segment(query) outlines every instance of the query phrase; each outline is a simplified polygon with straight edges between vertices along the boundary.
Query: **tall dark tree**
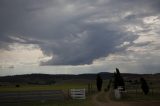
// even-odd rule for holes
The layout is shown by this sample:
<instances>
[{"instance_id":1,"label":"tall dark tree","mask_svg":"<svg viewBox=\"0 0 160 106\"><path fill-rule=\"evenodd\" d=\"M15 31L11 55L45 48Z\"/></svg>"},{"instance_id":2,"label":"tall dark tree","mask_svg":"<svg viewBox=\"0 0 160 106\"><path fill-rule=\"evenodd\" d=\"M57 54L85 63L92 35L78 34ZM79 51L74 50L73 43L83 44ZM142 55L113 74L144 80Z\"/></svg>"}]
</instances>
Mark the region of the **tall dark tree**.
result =
<instances>
[{"instance_id":1,"label":"tall dark tree","mask_svg":"<svg viewBox=\"0 0 160 106\"><path fill-rule=\"evenodd\" d=\"M144 78L140 78L141 86L141 88L145 95L147 95L149 92L149 87L145 79Z\"/></svg>"},{"instance_id":2,"label":"tall dark tree","mask_svg":"<svg viewBox=\"0 0 160 106\"><path fill-rule=\"evenodd\" d=\"M118 87L118 78L116 72L114 72L114 89L117 89Z\"/></svg>"},{"instance_id":3,"label":"tall dark tree","mask_svg":"<svg viewBox=\"0 0 160 106\"><path fill-rule=\"evenodd\" d=\"M116 68L116 72L114 74L114 89L117 89L119 85L120 86L124 88L122 89L125 90L125 84L122 76L121 75L121 74L118 68Z\"/></svg>"},{"instance_id":4,"label":"tall dark tree","mask_svg":"<svg viewBox=\"0 0 160 106\"><path fill-rule=\"evenodd\" d=\"M102 79L100 75L98 74L97 73L96 83L98 92L99 91L101 91L102 87L103 80Z\"/></svg>"}]
</instances>

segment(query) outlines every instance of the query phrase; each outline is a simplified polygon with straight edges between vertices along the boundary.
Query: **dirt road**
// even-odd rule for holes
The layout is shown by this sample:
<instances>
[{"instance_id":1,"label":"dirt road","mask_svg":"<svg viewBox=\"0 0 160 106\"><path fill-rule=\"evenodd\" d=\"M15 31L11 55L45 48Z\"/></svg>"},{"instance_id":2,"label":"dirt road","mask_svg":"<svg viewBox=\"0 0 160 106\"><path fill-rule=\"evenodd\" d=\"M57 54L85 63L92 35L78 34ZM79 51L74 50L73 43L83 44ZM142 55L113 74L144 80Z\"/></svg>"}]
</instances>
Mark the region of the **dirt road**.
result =
<instances>
[{"instance_id":1,"label":"dirt road","mask_svg":"<svg viewBox=\"0 0 160 106\"><path fill-rule=\"evenodd\" d=\"M92 99L94 106L160 106L160 101L153 101L155 102L150 101L138 102L118 102L114 101L109 98L109 93L106 93L105 97L104 97L106 101L107 102L102 102L97 99L98 96L102 94L100 93L104 93L105 92L100 92L92 96Z\"/></svg>"}]
</instances>

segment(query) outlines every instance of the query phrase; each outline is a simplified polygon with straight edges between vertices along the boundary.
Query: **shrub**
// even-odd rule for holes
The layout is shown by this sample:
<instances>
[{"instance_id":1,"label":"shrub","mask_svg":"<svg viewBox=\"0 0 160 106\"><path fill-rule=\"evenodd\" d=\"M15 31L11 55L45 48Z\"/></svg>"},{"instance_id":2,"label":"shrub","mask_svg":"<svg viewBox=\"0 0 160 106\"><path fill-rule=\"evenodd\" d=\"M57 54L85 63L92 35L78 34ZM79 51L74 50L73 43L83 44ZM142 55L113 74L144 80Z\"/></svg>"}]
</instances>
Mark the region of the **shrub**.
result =
<instances>
[{"instance_id":1,"label":"shrub","mask_svg":"<svg viewBox=\"0 0 160 106\"><path fill-rule=\"evenodd\" d=\"M20 87L19 83L18 85L17 83L16 87Z\"/></svg>"}]
</instances>

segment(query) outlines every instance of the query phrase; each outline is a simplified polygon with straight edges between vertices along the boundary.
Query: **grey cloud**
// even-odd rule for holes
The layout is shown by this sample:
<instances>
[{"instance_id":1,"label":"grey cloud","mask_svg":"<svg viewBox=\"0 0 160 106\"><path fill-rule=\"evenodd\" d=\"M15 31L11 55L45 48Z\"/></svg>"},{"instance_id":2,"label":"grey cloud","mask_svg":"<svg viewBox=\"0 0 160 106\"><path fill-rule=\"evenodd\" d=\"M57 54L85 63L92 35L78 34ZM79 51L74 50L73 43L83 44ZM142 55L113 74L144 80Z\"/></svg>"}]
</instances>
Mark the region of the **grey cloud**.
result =
<instances>
[{"instance_id":1,"label":"grey cloud","mask_svg":"<svg viewBox=\"0 0 160 106\"><path fill-rule=\"evenodd\" d=\"M52 48L53 54L53 59L49 61L46 63L42 63L43 65L45 64L49 65L47 64L53 65L51 64L62 65L69 65L90 64L96 59L100 58L101 57L105 57L109 54L112 53L117 52L121 49L117 49L116 46L121 44L122 42L127 40L126 38L127 34L123 32L110 30L107 30L104 25L90 24L92 25L87 25L82 27L85 28L86 32L87 33L82 33L81 37L79 38L74 38L76 39L67 38L71 41L67 41L63 39L57 42L57 48L53 43ZM73 40L77 39L76 42L72 42L72 41ZM126 35L124 38L123 36L124 34ZM48 50L44 50L45 52ZM55 54L55 59L54 57ZM134 40L133 38L132 40Z\"/></svg>"},{"instance_id":2,"label":"grey cloud","mask_svg":"<svg viewBox=\"0 0 160 106\"><path fill-rule=\"evenodd\" d=\"M155 10L152 6L159 2L153 2L150 0L143 0L141 1L137 0L133 1L129 0L122 0L121 2L117 0L104 1L102 2L95 0L77 0L79 1L71 0L34 0L0 0L0 23L2 23L0 26L0 44L2 41L0 48L6 48L3 42L8 42L9 45L15 42L33 44L38 44L44 53L48 55L53 55L53 57L50 61L46 62L42 62L41 65L71 65L90 64L96 59L107 56L111 53L119 52L124 50L126 48L115 48L119 45L126 41L131 42L135 40L138 35L134 35L133 33L125 31L122 26L128 23L140 23L137 19L142 14L148 14L141 9L146 9L149 15ZM88 23L85 21L93 19L97 20L103 18L110 20L107 22L96 23L92 22ZM18 37L24 40L26 42L21 42L17 40L11 39L10 36ZM125 17L121 17L130 10L133 14L129 15ZM113 18L117 18L116 22L109 21ZM69 11L66 7L67 5L71 6Z\"/></svg>"}]
</instances>

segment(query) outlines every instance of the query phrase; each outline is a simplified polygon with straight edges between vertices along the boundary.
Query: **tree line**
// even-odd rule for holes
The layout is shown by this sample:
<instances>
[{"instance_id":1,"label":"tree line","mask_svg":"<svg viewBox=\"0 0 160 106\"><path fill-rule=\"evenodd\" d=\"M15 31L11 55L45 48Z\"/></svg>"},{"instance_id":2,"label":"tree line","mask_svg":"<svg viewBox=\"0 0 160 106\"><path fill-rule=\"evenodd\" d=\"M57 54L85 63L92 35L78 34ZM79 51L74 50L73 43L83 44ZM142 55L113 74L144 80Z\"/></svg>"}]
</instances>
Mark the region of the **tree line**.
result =
<instances>
[{"instance_id":1,"label":"tree line","mask_svg":"<svg viewBox=\"0 0 160 106\"><path fill-rule=\"evenodd\" d=\"M113 83L114 89L118 89L118 87L121 87L124 92L125 90L125 82L118 68L116 68L116 72L115 70L113 78ZM140 79L141 88L145 95L147 95L149 92L149 87L147 82L142 76ZM102 79L100 74L97 74L96 82L97 90L100 91L102 90L103 80L104 79ZM111 84L112 81L110 80L108 85L107 88L108 90L110 88Z\"/></svg>"}]
</instances>

